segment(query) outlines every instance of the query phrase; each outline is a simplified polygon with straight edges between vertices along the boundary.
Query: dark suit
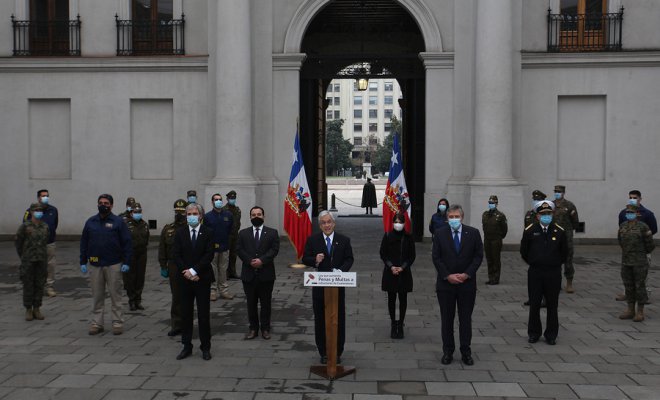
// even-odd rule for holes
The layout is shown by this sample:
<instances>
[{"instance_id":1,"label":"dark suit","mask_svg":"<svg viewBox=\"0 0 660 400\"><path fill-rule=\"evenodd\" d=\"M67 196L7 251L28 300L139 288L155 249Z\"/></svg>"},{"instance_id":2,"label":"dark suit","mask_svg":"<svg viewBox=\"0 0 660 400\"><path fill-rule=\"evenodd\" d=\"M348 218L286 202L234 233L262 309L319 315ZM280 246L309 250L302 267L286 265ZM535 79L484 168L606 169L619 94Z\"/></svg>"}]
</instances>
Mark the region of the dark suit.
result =
<instances>
[{"instance_id":1,"label":"dark suit","mask_svg":"<svg viewBox=\"0 0 660 400\"><path fill-rule=\"evenodd\" d=\"M332 251L328 253L325 240L325 235L322 233L313 234L307 239L302 260L305 265L315 267L319 271L330 272L334 269L339 269L345 272L350 270L354 261L350 238L335 232L332 244ZM315 338L317 347L321 356L326 356L325 317L324 294L324 288L315 286L312 290L313 307L315 322ZM338 324L338 357L342 354L344 348L345 338L345 292L344 288L339 288L338 311L339 309ZM325 256L324 260L316 267L316 254L323 253Z\"/></svg>"},{"instance_id":2,"label":"dark suit","mask_svg":"<svg viewBox=\"0 0 660 400\"><path fill-rule=\"evenodd\" d=\"M250 330L259 331L270 331L271 302L273 286L276 277L275 273L274 258L278 255L280 245L278 231L263 225L260 228L259 242L254 241L253 226L242 230L238 233L237 246L237 255L242 260L241 278L247 302ZM263 264L257 268L251 266L250 261L256 258L260 259ZM261 305L261 313L259 318L258 307L259 301Z\"/></svg>"},{"instance_id":3,"label":"dark suit","mask_svg":"<svg viewBox=\"0 0 660 400\"><path fill-rule=\"evenodd\" d=\"M212 233L210 229L203 225L198 225L198 230L195 246L192 245L189 227L185 225L176 230L173 246L173 255L176 266L181 291L182 331L182 343L186 349L191 349L194 309L194 303L197 303L199 334L201 343L200 350L206 351L210 350L210 286L215 280L211 264L214 254ZM183 271L193 267L200 279L196 283L183 277Z\"/></svg>"},{"instance_id":4,"label":"dark suit","mask_svg":"<svg viewBox=\"0 0 660 400\"><path fill-rule=\"evenodd\" d=\"M456 251L451 229L448 224L435 231L433 239L432 259L437 272L436 291L441 313L442 328L443 352L451 355L455 349L454 334L454 317L458 307L459 323L460 351L464 355L471 355L471 317L475 302L476 294L476 273L483 259L483 245L479 230L463 224L460 239L460 250ZM464 282L459 284L451 284L447 279L449 274L464 273L470 277Z\"/></svg>"}]
</instances>

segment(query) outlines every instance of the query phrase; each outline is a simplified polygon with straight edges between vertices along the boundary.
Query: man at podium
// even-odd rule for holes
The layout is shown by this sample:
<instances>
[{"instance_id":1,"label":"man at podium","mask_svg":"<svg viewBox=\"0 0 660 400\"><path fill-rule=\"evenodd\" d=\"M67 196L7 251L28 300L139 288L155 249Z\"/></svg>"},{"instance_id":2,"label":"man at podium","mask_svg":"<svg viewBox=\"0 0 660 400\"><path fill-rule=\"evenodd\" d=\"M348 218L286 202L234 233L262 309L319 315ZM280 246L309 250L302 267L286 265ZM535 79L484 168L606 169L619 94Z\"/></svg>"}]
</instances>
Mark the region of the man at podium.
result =
<instances>
[{"instance_id":1,"label":"man at podium","mask_svg":"<svg viewBox=\"0 0 660 400\"><path fill-rule=\"evenodd\" d=\"M334 231L336 223L330 211L324 210L318 216L319 225L322 232L311 235L306 242L302 262L308 266L315 267L318 271L329 272L336 270L347 272L351 269L354 259L351 244L349 238ZM325 328L324 299L324 287L313 287L312 291L313 307L315 323L315 341L323 364L327 363ZM340 363L340 357L344 349L345 335L345 289L339 287L338 319L337 362Z\"/></svg>"}]
</instances>

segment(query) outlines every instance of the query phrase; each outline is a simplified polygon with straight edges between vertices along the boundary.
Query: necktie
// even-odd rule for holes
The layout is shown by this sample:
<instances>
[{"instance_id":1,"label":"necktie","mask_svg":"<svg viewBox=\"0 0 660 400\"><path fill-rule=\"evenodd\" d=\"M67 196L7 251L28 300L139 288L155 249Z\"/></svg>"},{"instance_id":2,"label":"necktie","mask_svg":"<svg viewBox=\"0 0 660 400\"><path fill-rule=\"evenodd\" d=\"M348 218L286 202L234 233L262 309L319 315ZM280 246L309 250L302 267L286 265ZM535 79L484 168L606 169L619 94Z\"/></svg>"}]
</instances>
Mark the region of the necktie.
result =
<instances>
[{"instance_id":1,"label":"necktie","mask_svg":"<svg viewBox=\"0 0 660 400\"><path fill-rule=\"evenodd\" d=\"M326 242L327 250L328 254L331 254L332 246L332 245L331 241L329 237L326 237Z\"/></svg>"},{"instance_id":2,"label":"necktie","mask_svg":"<svg viewBox=\"0 0 660 400\"><path fill-rule=\"evenodd\" d=\"M191 241L193 246L195 246L197 238L196 231L196 229L193 229L192 232L192 236Z\"/></svg>"},{"instance_id":3,"label":"necktie","mask_svg":"<svg viewBox=\"0 0 660 400\"><path fill-rule=\"evenodd\" d=\"M453 236L456 252L458 253L460 250L460 242L458 234L458 231L454 231L454 238Z\"/></svg>"},{"instance_id":4,"label":"necktie","mask_svg":"<svg viewBox=\"0 0 660 400\"><path fill-rule=\"evenodd\" d=\"M257 246L258 246L260 238L259 231L260 228L256 228L254 238L256 247Z\"/></svg>"}]
</instances>

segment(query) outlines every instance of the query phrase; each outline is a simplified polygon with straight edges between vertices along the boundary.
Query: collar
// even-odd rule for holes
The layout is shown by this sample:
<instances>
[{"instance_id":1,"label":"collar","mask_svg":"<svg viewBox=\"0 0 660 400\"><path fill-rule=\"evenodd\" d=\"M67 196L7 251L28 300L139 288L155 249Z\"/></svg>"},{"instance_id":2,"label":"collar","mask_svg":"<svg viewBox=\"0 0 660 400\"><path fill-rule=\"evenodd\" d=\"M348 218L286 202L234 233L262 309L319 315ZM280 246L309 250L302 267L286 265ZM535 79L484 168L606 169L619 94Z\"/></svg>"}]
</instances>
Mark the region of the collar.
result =
<instances>
[{"instance_id":1,"label":"collar","mask_svg":"<svg viewBox=\"0 0 660 400\"><path fill-rule=\"evenodd\" d=\"M462 236L462 231L463 225L461 224L457 230L450 228L452 237L454 236L454 232L458 232L460 238L461 234Z\"/></svg>"},{"instance_id":2,"label":"collar","mask_svg":"<svg viewBox=\"0 0 660 400\"><path fill-rule=\"evenodd\" d=\"M259 229L260 231L260 235L263 234L264 230L264 226L262 223L262 225L258 227L258 228L253 225L252 227L253 235L253 237L256 232L256 229Z\"/></svg>"},{"instance_id":3,"label":"collar","mask_svg":"<svg viewBox=\"0 0 660 400\"><path fill-rule=\"evenodd\" d=\"M192 230L195 229L197 234L201 233L200 232L201 224L196 225L198 226L193 227L189 225L187 225L189 230L189 234L192 234Z\"/></svg>"},{"instance_id":4,"label":"collar","mask_svg":"<svg viewBox=\"0 0 660 400\"><path fill-rule=\"evenodd\" d=\"M326 240L329 236L331 243L334 243L334 237L335 233L334 231L329 235L324 234L326 233L322 233L323 237L323 238L324 243L328 242Z\"/></svg>"}]
</instances>

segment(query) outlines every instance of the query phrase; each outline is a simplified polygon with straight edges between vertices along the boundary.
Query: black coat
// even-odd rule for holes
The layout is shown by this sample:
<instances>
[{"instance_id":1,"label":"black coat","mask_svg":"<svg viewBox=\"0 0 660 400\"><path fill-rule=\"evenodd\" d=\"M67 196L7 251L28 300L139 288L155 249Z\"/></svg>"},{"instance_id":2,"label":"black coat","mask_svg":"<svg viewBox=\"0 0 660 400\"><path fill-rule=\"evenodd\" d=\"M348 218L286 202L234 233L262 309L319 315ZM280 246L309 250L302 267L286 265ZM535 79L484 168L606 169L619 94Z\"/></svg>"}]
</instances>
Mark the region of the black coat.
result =
<instances>
[{"instance_id":1,"label":"black coat","mask_svg":"<svg viewBox=\"0 0 660 400\"><path fill-rule=\"evenodd\" d=\"M524 261L533 268L556 269L561 269L561 265L565 262L568 254L567 238L564 229L553 222L549 225L547 234L543 234L543 229L539 223L535 223L527 227L524 231L520 246L520 253Z\"/></svg>"},{"instance_id":2,"label":"black coat","mask_svg":"<svg viewBox=\"0 0 660 400\"><path fill-rule=\"evenodd\" d=\"M276 277L275 273L274 258L278 255L280 244L278 231L274 229L262 225L258 248L255 248L255 243L252 225L248 228L241 230L238 235L237 248L237 256L242 260L241 280L244 282L251 282L256 279L260 281L274 281ZM250 265L250 261L255 258L259 258L263 263L260 268L254 268Z\"/></svg>"},{"instance_id":3,"label":"black coat","mask_svg":"<svg viewBox=\"0 0 660 400\"><path fill-rule=\"evenodd\" d=\"M199 230L197 236L196 243L193 248L188 224L177 229L173 244L173 256L177 267L179 279L186 284L192 284L192 282L184 278L182 273L184 270L192 267L197 273L201 281L209 284L215 281L213 270L211 263L214 255L212 231L207 227L203 225L198 226Z\"/></svg>"},{"instance_id":4,"label":"black coat","mask_svg":"<svg viewBox=\"0 0 660 400\"><path fill-rule=\"evenodd\" d=\"M384 234L380 248L380 256L384 263L381 287L382 291L395 292L411 292L413 289L413 280L411 272L411 267L416 257L414 240L411 235L400 232L393 231ZM399 275L393 275L391 269L393 265L404 269Z\"/></svg>"},{"instance_id":5,"label":"black coat","mask_svg":"<svg viewBox=\"0 0 660 400\"><path fill-rule=\"evenodd\" d=\"M373 208L377 207L377 202L376 189L374 184L370 182L366 182L363 188L363 191L361 205L362 208L370 207Z\"/></svg>"},{"instance_id":6,"label":"black coat","mask_svg":"<svg viewBox=\"0 0 660 400\"><path fill-rule=\"evenodd\" d=\"M323 233L317 233L312 235L307 239L302 260L303 264L317 268L318 271L331 272L335 269L339 269L347 273L352 267L354 260L351 243L349 238L336 232L335 231L332 246L332 253L328 254L326 245ZM316 255L320 253L326 254L324 259L317 267L316 264Z\"/></svg>"},{"instance_id":7,"label":"black coat","mask_svg":"<svg viewBox=\"0 0 660 400\"><path fill-rule=\"evenodd\" d=\"M437 272L436 291L447 290L453 286L447 280L447 275L458 273L466 273L470 278L459 286L473 287L476 291L476 273L483 259L483 243L479 231L475 228L465 225L462 226L462 232L460 240L460 252L456 252L451 229L448 224L435 231L433 238L432 259Z\"/></svg>"}]
</instances>

